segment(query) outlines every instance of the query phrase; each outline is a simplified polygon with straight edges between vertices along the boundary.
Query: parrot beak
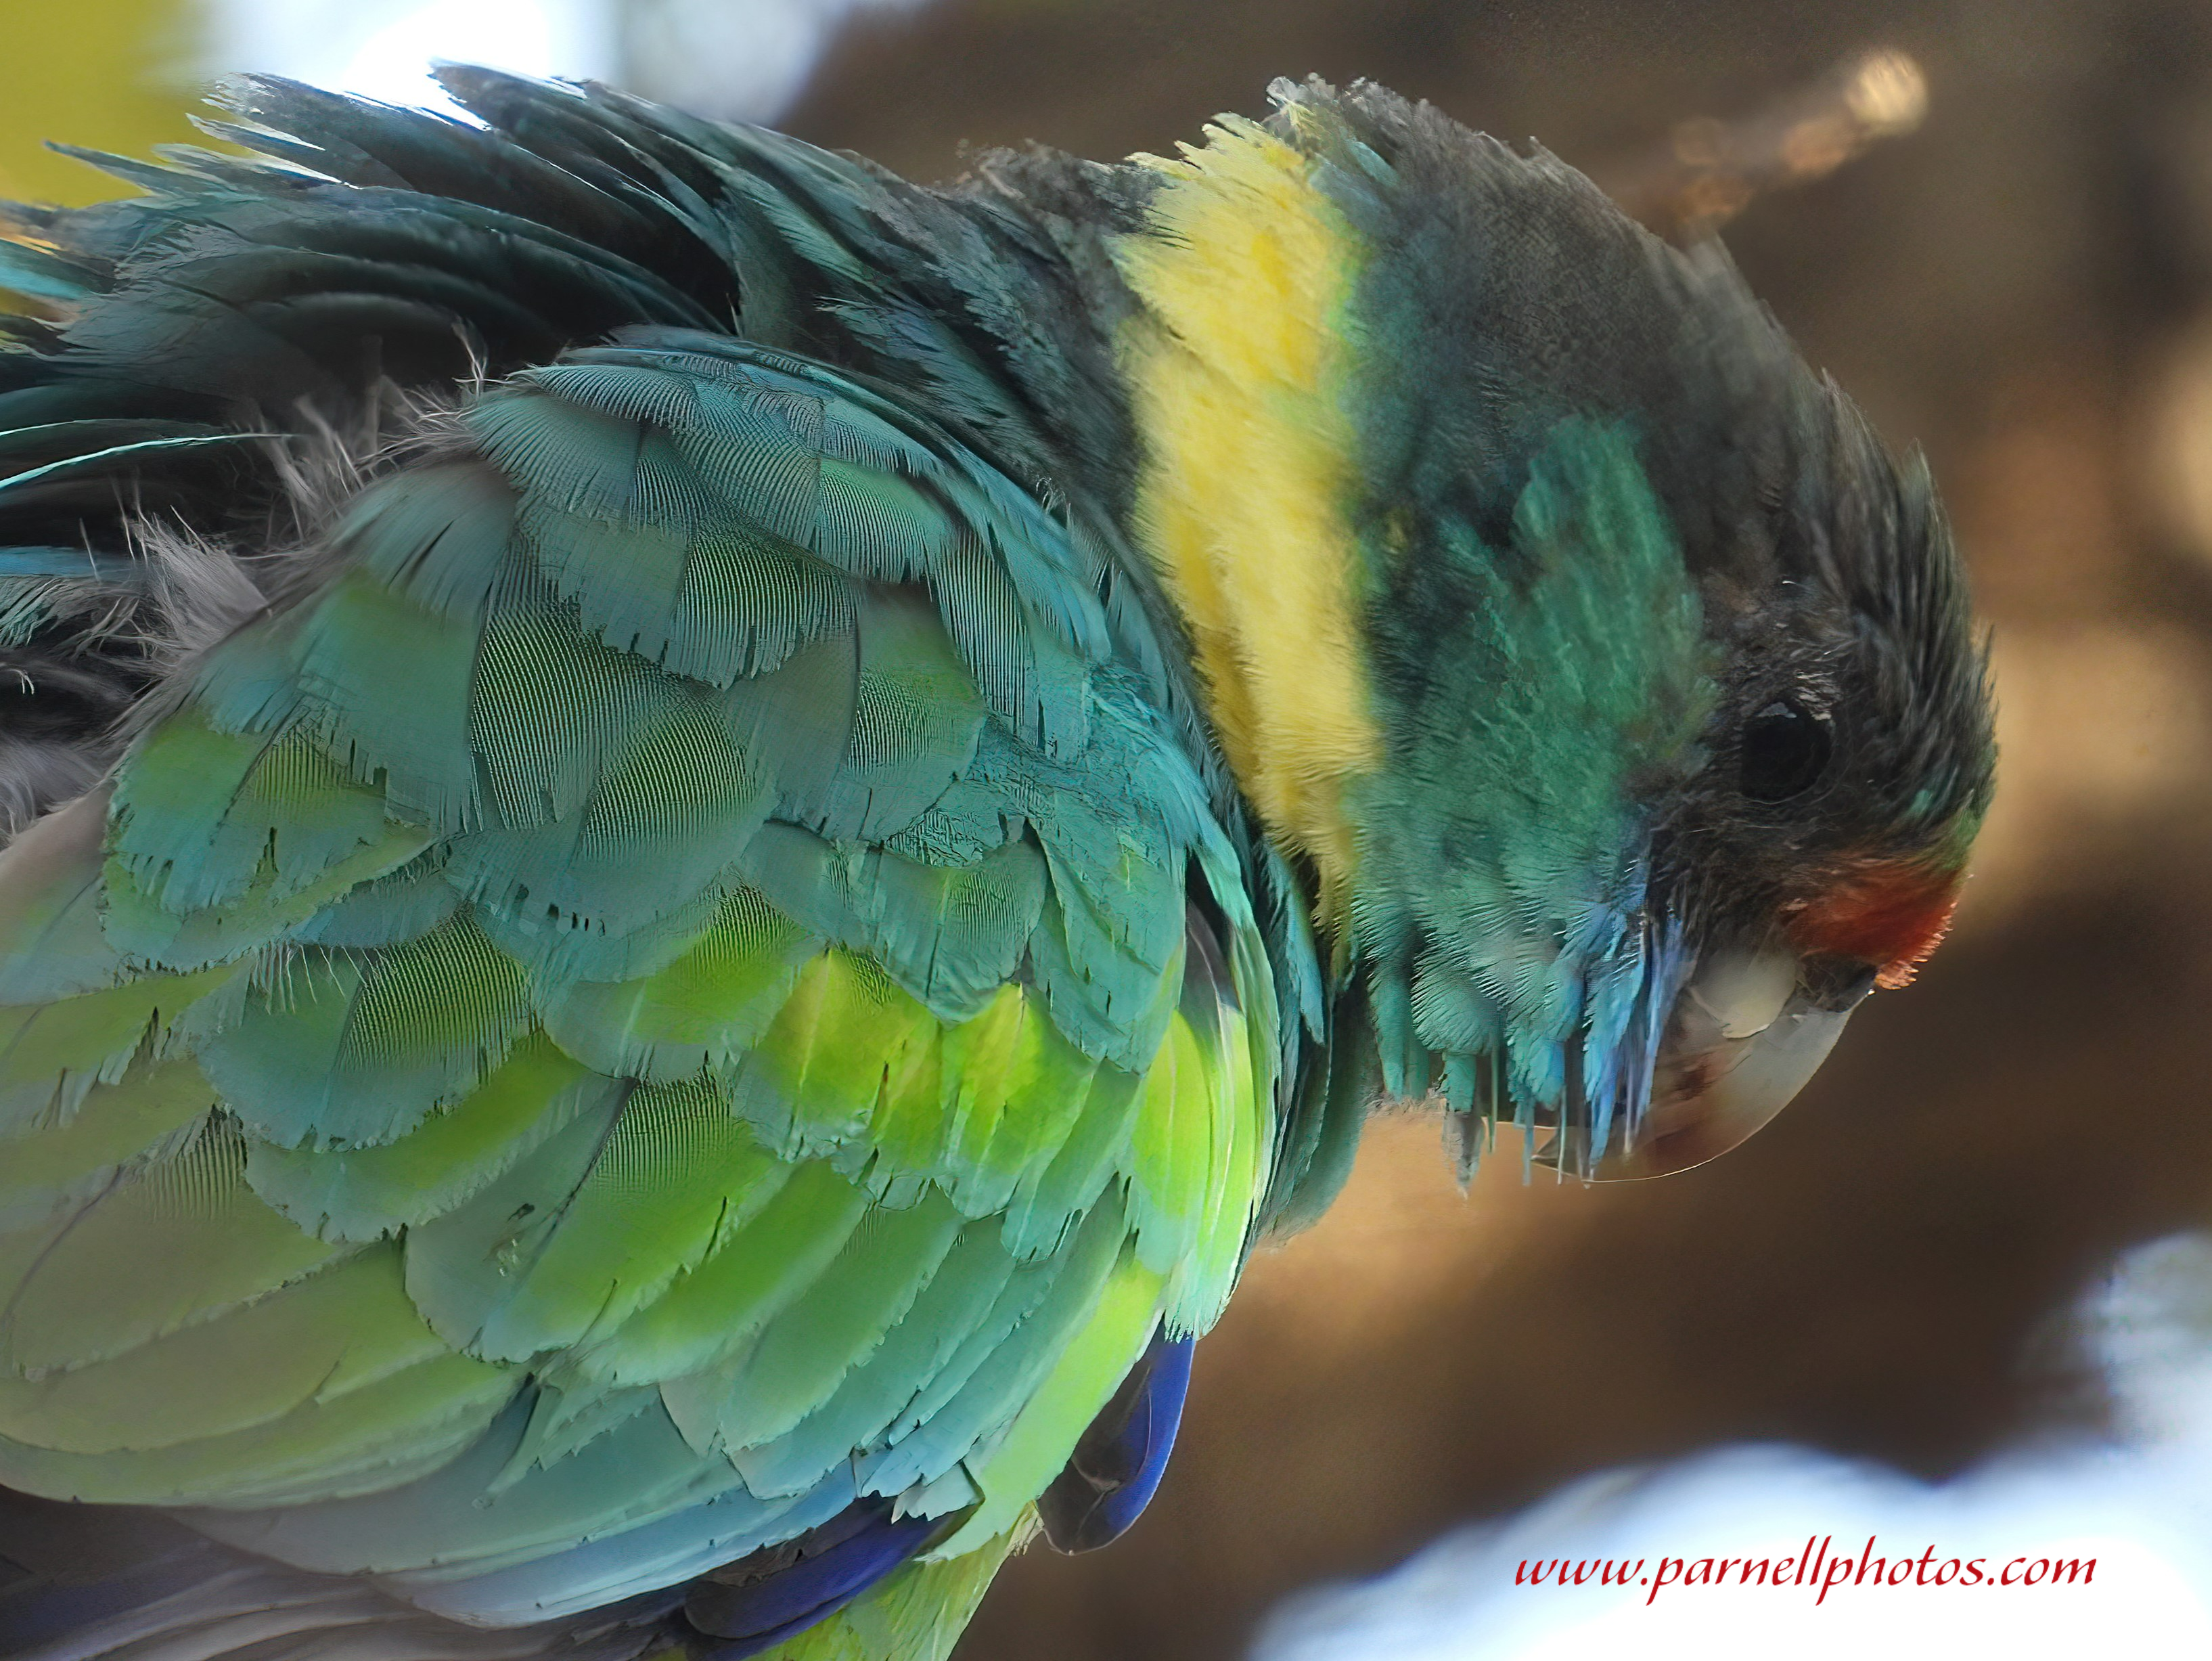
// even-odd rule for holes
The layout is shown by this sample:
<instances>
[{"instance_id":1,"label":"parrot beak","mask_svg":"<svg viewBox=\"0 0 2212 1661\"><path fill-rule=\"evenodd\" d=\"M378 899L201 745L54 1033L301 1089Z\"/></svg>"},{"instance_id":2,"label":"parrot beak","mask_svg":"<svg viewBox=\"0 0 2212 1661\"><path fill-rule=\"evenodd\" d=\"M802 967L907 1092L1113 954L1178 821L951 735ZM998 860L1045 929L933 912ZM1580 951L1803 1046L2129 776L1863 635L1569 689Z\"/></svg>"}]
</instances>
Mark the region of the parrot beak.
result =
<instances>
[{"instance_id":1,"label":"parrot beak","mask_svg":"<svg viewBox=\"0 0 2212 1661\"><path fill-rule=\"evenodd\" d=\"M1853 1010L1874 986L1876 966L1842 958L1771 952L1724 954L1702 965L1676 999L1657 1061L1650 1103L1627 1146L1607 1155L1594 1174L1598 1180L1637 1179L1666 1175L1695 1167L1732 1149L1774 1118L1806 1084L1832 1049Z\"/></svg>"}]
</instances>

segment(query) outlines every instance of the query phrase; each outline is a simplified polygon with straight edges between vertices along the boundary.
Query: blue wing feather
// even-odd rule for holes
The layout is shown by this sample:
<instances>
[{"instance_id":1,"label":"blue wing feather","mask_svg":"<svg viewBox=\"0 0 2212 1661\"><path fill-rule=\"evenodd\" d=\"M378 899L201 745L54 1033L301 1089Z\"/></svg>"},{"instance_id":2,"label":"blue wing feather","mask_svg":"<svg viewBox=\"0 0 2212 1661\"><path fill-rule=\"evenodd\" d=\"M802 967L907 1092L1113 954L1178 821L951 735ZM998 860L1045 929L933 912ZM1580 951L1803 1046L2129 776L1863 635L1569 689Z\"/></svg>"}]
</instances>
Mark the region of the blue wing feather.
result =
<instances>
[{"instance_id":1,"label":"blue wing feather","mask_svg":"<svg viewBox=\"0 0 2212 1661\"><path fill-rule=\"evenodd\" d=\"M1188 1386L1194 1342L1158 1335L1085 1433L1068 1464L1038 1501L1038 1512L1048 1538L1057 1549L1071 1553L1091 1550L1109 1543L1132 1526L1149 1504L1162 1481L1177 1434Z\"/></svg>"}]
</instances>

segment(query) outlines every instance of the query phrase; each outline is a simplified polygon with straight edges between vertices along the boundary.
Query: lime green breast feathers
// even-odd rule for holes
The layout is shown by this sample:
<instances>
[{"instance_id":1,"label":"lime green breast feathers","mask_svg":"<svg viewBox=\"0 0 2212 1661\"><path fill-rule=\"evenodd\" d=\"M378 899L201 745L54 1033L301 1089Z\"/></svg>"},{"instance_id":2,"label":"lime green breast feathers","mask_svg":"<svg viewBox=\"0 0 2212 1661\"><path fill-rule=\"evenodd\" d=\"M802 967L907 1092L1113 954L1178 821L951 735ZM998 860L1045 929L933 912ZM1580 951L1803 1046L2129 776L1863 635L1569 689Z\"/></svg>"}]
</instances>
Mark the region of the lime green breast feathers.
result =
<instances>
[{"instance_id":1,"label":"lime green breast feathers","mask_svg":"<svg viewBox=\"0 0 2212 1661\"><path fill-rule=\"evenodd\" d=\"M25 1494L188 1513L203 1537L321 1576L371 1574L399 1606L479 1624L560 1621L839 1528L914 1561L870 1608L964 1609L1133 1366L1212 1323L1246 1255L1275 1158L1281 1049L1273 979L1232 845L1166 720L1115 664L1092 551L957 442L852 382L724 338L666 334L528 373L468 406L439 455L364 490L327 533L343 569L311 596L249 623L204 656L101 790L40 824L0 858L9 905L0 1069L0 1483ZM753 1606L711 1617L759 1636Z\"/></svg>"}]
</instances>

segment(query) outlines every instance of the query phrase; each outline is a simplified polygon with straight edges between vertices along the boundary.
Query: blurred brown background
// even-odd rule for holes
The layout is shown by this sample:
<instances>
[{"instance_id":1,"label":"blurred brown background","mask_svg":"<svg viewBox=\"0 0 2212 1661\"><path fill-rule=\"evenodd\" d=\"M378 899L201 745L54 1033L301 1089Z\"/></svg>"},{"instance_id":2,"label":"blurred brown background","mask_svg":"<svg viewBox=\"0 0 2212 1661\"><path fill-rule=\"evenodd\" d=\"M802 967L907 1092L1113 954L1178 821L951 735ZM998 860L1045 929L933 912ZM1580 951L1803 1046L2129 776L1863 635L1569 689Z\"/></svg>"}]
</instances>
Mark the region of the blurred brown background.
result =
<instances>
[{"instance_id":1,"label":"blurred brown background","mask_svg":"<svg viewBox=\"0 0 2212 1661\"><path fill-rule=\"evenodd\" d=\"M2212 1192L2212 6L2201 0L1597 0L1564 4L956 1L850 30L786 125L925 178L956 173L963 148L1033 138L1102 157L1168 147L1219 109L1260 111L1272 76L1371 76L1510 141L1534 137L1664 221L1715 150L1779 149L1869 48L1902 52L1925 87L1925 120L1816 179L1760 194L1723 234L1756 289L1892 438L1929 451L1995 629L2004 763L1999 798L1955 937L1909 994L1877 998L1804 1099L1741 1153L1687 1176L1629 1189L1522 1185L1516 1159L1499 1158L1462 1201L1425 1116L1378 1123L1346 1197L1314 1232L1255 1262L1224 1323L1201 1348L1183 1443L1153 1511L1114 1549L1075 1560L1032 1551L1003 1575L960 1653L965 1661L1164 1661L1237 1655L1268 1603L1311 1579L1382 1568L1449 1524L1497 1512L1590 1469L1747 1438L1789 1438L1942 1474L2051 1419L2096 1414L2046 1316L2124 1244L2199 1220Z\"/></svg>"},{"instance_id":2,"label":"blurred brown background","mask_svg":"<svg viewBox=\"0 0 2212 1661\"><path fill-rule=\"evenodd\" d=\"M1259 112L1273 76L1372 76L1512 141L1534 136L1679 234L1717 220L1755 288L1897 443L1924 444L1944 485L1995 633L2004 754L2001 793L1955 938L1908 995L1877 998L1808 1094L1768 1133L1715 1166L1650 1186L1595 1189L1521 1181L1517 1159L1501 1157L1462 1200L1423 1116L1378 1123L1350 1192L1321 1228L1255 1262L1227 1321L1202 1348L1182 1448L1152 1512L1113 1550L1076 1560L1033 1551L1005 1573L959 1654L967 1661L1179 1661L1234 1656L1273 1599L1314 1579L1380 1569L1452 1524L1496 1512L1588 1469L1747 1438L1787 1438L1942 1474L2053 1420L2094 1421L2100 1407L2048 1315L2124 1245L2203 1219L2212 1197L2212 0L939 0L851 26L782 125L926 179L957 173L963 149L1033 138L1103 158L1191 139L1215 111ZM83 196L100 183L29 150L46 134L134 149L176 132L178 0L0 0L15 61L0 118L0 190Z\"/></svg>"}]
</instances>

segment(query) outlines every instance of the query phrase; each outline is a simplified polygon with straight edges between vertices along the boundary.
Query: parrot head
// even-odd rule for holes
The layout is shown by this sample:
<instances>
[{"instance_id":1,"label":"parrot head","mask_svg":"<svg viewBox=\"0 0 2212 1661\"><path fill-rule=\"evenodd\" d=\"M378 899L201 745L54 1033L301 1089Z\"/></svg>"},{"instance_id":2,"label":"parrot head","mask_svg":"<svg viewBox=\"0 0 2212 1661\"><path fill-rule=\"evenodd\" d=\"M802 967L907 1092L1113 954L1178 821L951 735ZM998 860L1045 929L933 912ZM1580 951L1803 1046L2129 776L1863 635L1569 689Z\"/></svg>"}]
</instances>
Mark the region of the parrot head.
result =
<instances>
[{"instance_id":1,"label":"parrot head","mask_svg":"<svg viewBox=\"0 0 2212 1661\"><path fill-rule=\"evenodd\" d=\"M1270 123L1226 122L1158 173L1146 227L1115 252L1139 307L1118 343L1142 450L1132 521L1188 633L1208 714L1230 769L1272 842L1308 873L1320 928L1391 1095L1441 1094L1478 1137L1503 1120L1528 1128L1562 1168L1596 1175L1654 1175L1703 1162L1763 1125L1804 1084L1869 989L1904 985L1944 933L1993 784L1992 710L1961 571L1923 465L1896 465L1852 405L1803 363L1717 249L1674 250L1624 218L1584 178L1541 152L1527 157L1376 88L1279 86Z\"/></svg>"}]
</instances>

